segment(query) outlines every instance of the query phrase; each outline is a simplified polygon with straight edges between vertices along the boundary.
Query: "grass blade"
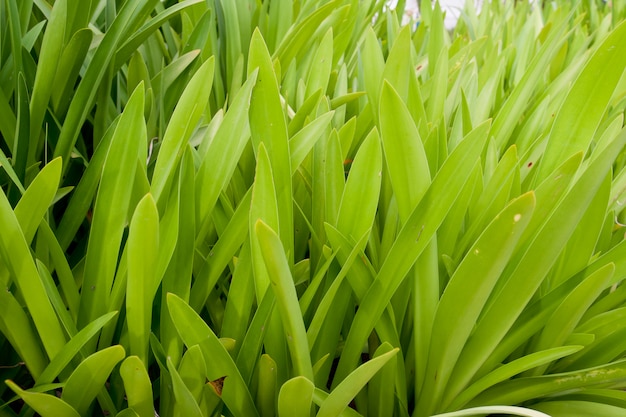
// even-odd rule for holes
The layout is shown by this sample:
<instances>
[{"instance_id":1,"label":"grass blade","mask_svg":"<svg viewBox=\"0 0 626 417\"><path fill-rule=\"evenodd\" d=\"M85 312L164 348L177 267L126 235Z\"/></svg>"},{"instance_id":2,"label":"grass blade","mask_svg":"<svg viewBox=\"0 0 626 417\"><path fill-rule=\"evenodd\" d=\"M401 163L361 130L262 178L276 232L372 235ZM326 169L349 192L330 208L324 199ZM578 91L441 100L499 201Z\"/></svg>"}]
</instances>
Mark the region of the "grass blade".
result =
<instances>
[{"instance_id":1,"label":"grass blade","mask_svg":"<svg viewBox=\"0 0 626 417\"><path fill-rule=\"evenodd\" d=\"M27 391L23 390L11 381L5 381L6 384L17 394L34 410L43 417L79 417L80 415L70 404L55 396L47 394Z\"/></svg>"},{"instance_id":2,"label":"grass blade","mask_svg":"<svg viewBox=\"0 0 626 417\"><path fill-rule=\"evenodd\" d=\"M143 119L144 101L144 91L140 85L133 93L113 135L110 148L106 156L94 209L92 226L85 261L85 279L83 283L78 324L80 329L95 318L107 312L112 285L114 278L123 233L127 220L133 183L129 183L128 178L134 178L141 147L146 145L146 127ZM116 201L116 205L111 205L110 201Z\"/></svg>"},{"instance_id":3,"label":"grass blade","mask_svg":"<svg viewBox=\"0 0 626 417\"><path fill-rule=\"evenodd\" d=\"M589 146L613 95L614 90L622 75L626 66L626 56L620 48L626 41L626 22L616 28L601 44L584 68L572 86L554 121L543 157L541 161L538 181L546 177L551 171L555 169L560 161L580 151L586 152ZM578 132L573 138L569 133L573 131ZM582 113L586 117L578 117Z\"/></svg>"},{"instance_id":4,"label":"grass blade","mask_svg":"<svg viewBox=\"0 0 626 417\"><path fill-rule=\"evenodd\" d=\"M151 186L151 191L156 201L159 202L168 195L171 180L182 155L185 145L203 114L206 108L211 90L215 64L215 59L211 58L200 67L189 82L179 100L165 132L154 171Z\"/></svg>"},{"instance_id":5,"label":"grass blade","mask_svg":"<svg viewBox=\"0 0 626 417\"><path fill-rule=\"evenodd\" d=\"M135 411L139 417L154 417L154 412L151 381L142 360L135 356L130 356L125 359L120 368L120 374L123 380L129 407Z\"/></svg>"},{"instance_id":6,"label":"grass blade","mask_svg":"<svg viewBox=\"0 0 626 417\"><path fill-rule=\"evenodd\" d=\"M427 414L439 408L438 404L444 395L444 388L476 321L497 281L511 256L524 229L529 223L535 204L534 194L527 193L512 202L492 221L469 251L451 278L440 300L434 320L430 352L423 389L420 400L420 408L424 406ZM458 311L464 311L460 316Z\"/></svg>"},{"instance_id":7,"label":"grass blade","mask_svg":"<svg viewBox=\"0 0 626 417\"><path fill-rule=\"evenodd\" d=\"M416 260L429 243L432 237L461 190L467 179L455 175L456 171L470 172L482 150L487 138L489 124L485 123L473 130L455 149L446 161L426 193L408 219L397 238L390 252L378 273L377 277L362 301L348 336L339 364L336 378L341 381L354 368L359 358L361 349L395 292Z\"/></svg>"},{"instance_id":8,"label":"grass blade","mask_svg":"<svg viewBox=\"0 0 626 417\"><path fill-rule=\"evenodd\" d=\"M206 324L183 300L173 294L168 294L167 301L171 316L180 336L188 347L199 344L202 350L207 367L206 372L207 378L212 381L225 377L222 393L222 399L231 412L236 415L258 416L255 406L249 391L238 369L229 354L210 328Z\"/></svg>"},{"instance_id":9,"label":"grass blade","mask_svg":"<svg viewBox=\"0 0 626 417\"><path fill-rule=\"evenodd\" d=\"M621 149L626 139L626 135L610 145L589 167L558 205L548 220L537 233L534 240L526 251L502 289L483 315L459 360L459 364L450 380L455 380L454 387L448 387L453 394L467 383L508 331L541 283L564 245L573 232L575 227L604 179L600 172L604 173L613 161L617 149Z\"/></svg>"},{"instance_id":10,"label":"grass blade","mask_svg":"<svg viewBox=\"0 0 626 417\"><path fill-rule=\"evenodd\" d=\"M118 345L106 348L91 355L80 363L72 373L66 383L62 394L61 399L70 405L81 415L85 415L94 399L103 388L105 383L113 369L125 356L125 351L122 346Z\"/></svg>"},{"instance_id":11,"label":"grass blade","mask_svg":"<svg viewBox=\"0 0 626 417\"><path fill-rule=\"evenodd\" d=\"M287 341L296 373L313 381L313 373L306 333L293 281L281 242L275 232L259 219L255 226L265 264L272 284L272 288L276 294L276 300L285 332Z\"/></svg>"},{"instance_id":12,"label":"grass blade","mask_svg":"<svg viewBox=\"0 0 626 417\"><path fill-rule=\"evenodd\" d=\"M319 417L327 417L339 415L343 410L356 395L379 370L390 360L397 354L398 350L397 348L388 351L374 358L357 368L336 387L323 402L317 415Z\"/></svg>"},{"instance_id":13,"label":"grass blade","mask_svg":"<svg viewBox=\"0 0 626 417\"><path fill-rule=\"evenodd\" d=\"M117 312L111 312L94 320L70 339L58 354L53 358L37 380L36 386L41 385L45 385L53 382L61 373L76 355L78 355L91 338L95 336L98 332L118 314Z\"/></svg>"},{"instance_id":14,"label":"grass blade","mask_svg":"<svg viewBox=\"0 0 626 417\"><path fill-rule=\"evenodd\" d=\"M159 249L159 218L156 204L151 194L147 194L138 204L131 221L128 242L128 272L126 298L127 321L129 336L130 353L140 358L146 368L148 365L149 337L151 328L153 299L158 285L156 281L156 266Z\"/></svg>"}]
</instances>

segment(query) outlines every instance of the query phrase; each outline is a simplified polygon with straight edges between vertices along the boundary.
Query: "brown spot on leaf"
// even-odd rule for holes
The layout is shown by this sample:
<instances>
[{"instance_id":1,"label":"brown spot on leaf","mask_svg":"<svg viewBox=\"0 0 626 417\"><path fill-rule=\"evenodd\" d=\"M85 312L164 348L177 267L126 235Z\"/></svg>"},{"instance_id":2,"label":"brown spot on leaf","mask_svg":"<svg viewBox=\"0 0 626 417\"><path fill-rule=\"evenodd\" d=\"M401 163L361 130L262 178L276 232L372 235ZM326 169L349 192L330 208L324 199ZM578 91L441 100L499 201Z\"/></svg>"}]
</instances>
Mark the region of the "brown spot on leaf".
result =
<instances>
[{"instance_id":1,"label":"brown spot on leaf","mask_svg":"<svg viewBox=\"0 0 626 417\"><path fill-rule=\"evenodd\" d=\"M208 383L212 386L215 391L217 395L221 397L224 383L225 377L225 376L212 381L208 381Z\"/></svg>"}]
</instances>

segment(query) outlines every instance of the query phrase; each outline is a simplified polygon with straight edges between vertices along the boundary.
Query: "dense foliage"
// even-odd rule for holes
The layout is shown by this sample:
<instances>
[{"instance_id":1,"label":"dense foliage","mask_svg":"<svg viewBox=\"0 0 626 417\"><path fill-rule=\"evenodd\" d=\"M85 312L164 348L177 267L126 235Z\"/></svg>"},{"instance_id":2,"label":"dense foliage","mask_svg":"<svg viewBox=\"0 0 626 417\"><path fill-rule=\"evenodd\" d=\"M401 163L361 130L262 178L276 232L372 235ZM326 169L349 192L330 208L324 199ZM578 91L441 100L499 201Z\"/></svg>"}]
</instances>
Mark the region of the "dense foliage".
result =
<instances>
[{"instance_id":1,"label":"dense foliage","mask_svg":"<svg viewBox=\"0 0 626 417\"><path fill-rule=\"evenodd\" d=\"M626 165L624 115L626 105L626 8L621 1L486 2L480 13L468 2L453 33L445 30L440 6L422 1L420 21L401 26L403 16L379 0L1 0L0 4L0 375L0 416L212 416L404 416L513 414L531 416L622 416L626 407L626 259Z\"/></svg>"}]
</instances>

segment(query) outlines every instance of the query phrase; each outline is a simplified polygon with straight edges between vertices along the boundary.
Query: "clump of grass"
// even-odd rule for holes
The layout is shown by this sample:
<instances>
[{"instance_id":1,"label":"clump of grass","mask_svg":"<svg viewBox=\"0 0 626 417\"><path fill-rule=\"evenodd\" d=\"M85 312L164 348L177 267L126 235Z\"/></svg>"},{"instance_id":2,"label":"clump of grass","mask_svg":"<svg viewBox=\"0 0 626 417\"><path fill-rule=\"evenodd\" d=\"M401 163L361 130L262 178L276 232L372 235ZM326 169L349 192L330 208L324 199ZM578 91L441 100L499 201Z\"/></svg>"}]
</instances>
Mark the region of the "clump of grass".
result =
<instances>
[{"instance_id":1,"label":"clump of grass","mask_svg":"<svg viewBox=\"0 0 626 417\"><path fill-rule=\"evenodd\" d=\"M487 3L479 13L469 1L454 32L446 31L440 6L422 1L420 21L401 26L402 15L379 0L281 1L155 1L6 0L0 9L0 308L0 415L85 416L311 416L454 416L500 414L527 416L619 416L626 406L625 305L626 247L624 243L626 63L626 10L617 2Z\"/></svg>"}]
</instances>

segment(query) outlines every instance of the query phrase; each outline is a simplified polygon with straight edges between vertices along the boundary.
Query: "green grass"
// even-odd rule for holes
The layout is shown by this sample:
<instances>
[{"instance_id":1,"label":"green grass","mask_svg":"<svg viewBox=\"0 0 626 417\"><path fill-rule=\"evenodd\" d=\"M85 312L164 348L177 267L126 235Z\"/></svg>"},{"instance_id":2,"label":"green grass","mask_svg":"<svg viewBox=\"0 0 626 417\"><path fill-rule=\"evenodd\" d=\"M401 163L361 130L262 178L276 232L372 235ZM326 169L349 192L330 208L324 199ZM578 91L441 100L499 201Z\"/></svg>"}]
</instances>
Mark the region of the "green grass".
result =
<instances>
[{"instance_id":1,"label":"green grass","mask_svg":"<svg viewBox=\"0 0 626 417\"><path fill-rule=\"evenodd\" d=\"M446 417L508 415L535 417L622 416L626 407L626 239L626 140L626 9L621 2L487 2L479 13L468 1L454 31L445 31L441 7L422 0L420 21L401 26L402 15L379 0L188 0L182 1L132 0L7 0L0 2L0 380L0 417L115 416L378 416Z\"/></svg>"}]
</instances>

